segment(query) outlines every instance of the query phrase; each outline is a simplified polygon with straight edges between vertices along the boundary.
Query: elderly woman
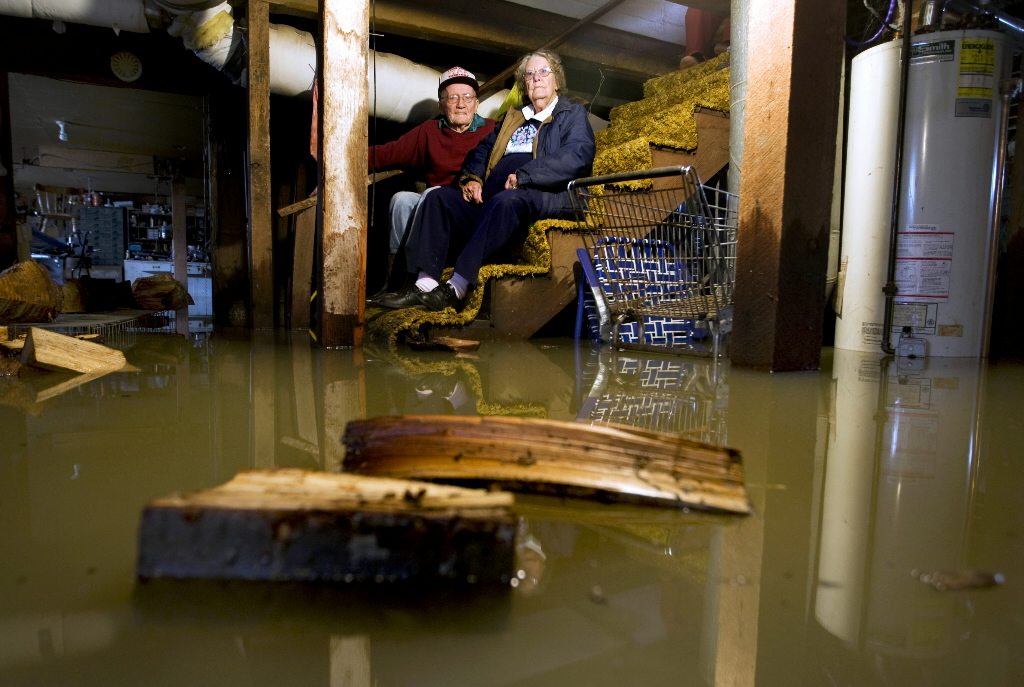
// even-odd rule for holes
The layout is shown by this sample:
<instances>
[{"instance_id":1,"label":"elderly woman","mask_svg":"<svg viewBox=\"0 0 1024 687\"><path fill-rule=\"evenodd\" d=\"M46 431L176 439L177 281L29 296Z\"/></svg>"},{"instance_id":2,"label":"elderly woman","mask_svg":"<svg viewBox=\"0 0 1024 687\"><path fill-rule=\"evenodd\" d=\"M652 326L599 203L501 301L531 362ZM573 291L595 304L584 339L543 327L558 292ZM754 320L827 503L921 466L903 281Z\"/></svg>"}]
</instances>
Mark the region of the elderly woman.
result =
<instances>
[{"instance_id":1,"label":"elderly woman","mask_svg":"<svg viewBox=\"0 0 1024 687\"><path fill-rule=\"evenodd\" d=\"M393 308L423 308L436 311L449 307L458 308L486 260L508 246L523 240L531 223L539 219L565 217L571 213L566 183L589 174L595 152L594 136L585 108L558 95L566 86L561 59L553 52L542 50L524 56L516 69L516 79L530 103L507 113L500 126L467 155L457 185L440 188L423 198L421 232L407 260L410 272L417 275L414 285L376 300L378 306ZM448 256L457 254L454 275L445 284L438 283Z\"/></svg>"}]
</instances>

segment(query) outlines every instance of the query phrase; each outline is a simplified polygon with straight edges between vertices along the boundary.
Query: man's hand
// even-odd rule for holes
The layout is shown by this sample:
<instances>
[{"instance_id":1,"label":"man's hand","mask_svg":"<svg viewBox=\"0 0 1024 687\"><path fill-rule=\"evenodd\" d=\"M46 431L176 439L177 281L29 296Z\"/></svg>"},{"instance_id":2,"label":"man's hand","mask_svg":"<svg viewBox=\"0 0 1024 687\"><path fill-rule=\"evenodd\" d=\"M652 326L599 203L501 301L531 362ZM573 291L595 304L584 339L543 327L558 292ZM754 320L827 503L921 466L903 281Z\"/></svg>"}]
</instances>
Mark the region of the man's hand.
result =
<instances>
[{"instance_id":1,"label":"man's hand","mask_svg":"<svg viewBox=\"0 0 1024 687\"><path fill-rule=\"evenodd\" d=\"M463 197L467 202L476 203L478 204L483 202L482 193L482 184L477 181L469 181L463 185L462 190Z\"/></svg>"},{"instance_id":2,"label":"man's hand","mask_svg":"<svg viewBox=\"0 0 1024 687\"><path fill-rule=\"evenodd\" d=\"M511 173L507 178L505 185L505 189L508 190L518 188L518 181L516 173Z\"/></svg>"}]
</instances>

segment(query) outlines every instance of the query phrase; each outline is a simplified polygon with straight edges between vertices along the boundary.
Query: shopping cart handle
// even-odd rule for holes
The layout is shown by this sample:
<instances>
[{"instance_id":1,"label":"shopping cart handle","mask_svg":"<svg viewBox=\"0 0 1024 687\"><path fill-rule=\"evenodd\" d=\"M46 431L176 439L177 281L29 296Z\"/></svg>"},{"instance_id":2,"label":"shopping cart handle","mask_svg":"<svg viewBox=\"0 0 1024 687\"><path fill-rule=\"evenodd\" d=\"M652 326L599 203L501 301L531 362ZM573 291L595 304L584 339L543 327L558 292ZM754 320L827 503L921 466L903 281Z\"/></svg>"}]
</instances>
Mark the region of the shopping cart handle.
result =
<instances>
[{"instance_id":1,"label":"shopping cart handle","mask_svg":"<svg viewBox=\"0 0 1024 687\"><path fill-rule=\"evenodd\" d=\"M612 184L621 182L664 177L676 175L684 177L688 174L692 174L697 185L701 183L696 171L692 166L667 166L652 169L621 172L598 176L587 177L573 180L568 183L567 190L571 191L575 188L604 184Z\"/></svg>"}]
</instances>

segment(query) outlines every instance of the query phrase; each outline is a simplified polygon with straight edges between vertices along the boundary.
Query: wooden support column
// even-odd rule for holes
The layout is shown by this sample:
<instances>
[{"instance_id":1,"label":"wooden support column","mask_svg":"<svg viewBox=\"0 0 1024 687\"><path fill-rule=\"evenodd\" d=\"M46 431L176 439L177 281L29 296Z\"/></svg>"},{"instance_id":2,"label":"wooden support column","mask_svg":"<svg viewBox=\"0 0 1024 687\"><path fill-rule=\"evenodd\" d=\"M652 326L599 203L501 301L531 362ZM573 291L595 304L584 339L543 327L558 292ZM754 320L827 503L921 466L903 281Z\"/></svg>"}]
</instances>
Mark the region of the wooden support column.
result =
<instances>
[{"instance_id":1,"label":"wooden support column","mask_svg":"<svg viewBox=\"0 0 1024 687\"><path fill-rule=\"evenodd\" d=\"M253 334L251 341L250 366L249 374L251 394L250 408L251 414L250 422L252 445L252 466L259 468L271 468L276 466L277 450L276 396L277 386L277 371L275 361L275 335L270 332L259 332Z\"/></svg>"},{"instance_id":2,"label":"wooden support column","mask_svg":"<svg viewBox=\"0 0 1024 687\"><path fill-rule=\"evenodd\" d=\"M4 69L0 69L0 271L16 263L18 256L16 214L14 200L12 138L11 129L8 72Z\"/></svg>"},{"instance_id":3,"label":"wooden support column","mask_svg":"<svg viewBox=\"0 0 1024 687\"><path fill-rule=\"evenodd\" d=\"M171 195L173 274L174 278L188 288L186 218L187 214L186 189L184 177L176 172L172 180ZM178 334L187 335L189 331L188 312L188 305L176 311L175 318L176 330Z\"/></svg>"},{"instance_id":4,"label":"wooden support column","mask_svg":"<svg viewBox=\"0 0 1024 687\"><path fill-rule=\"evenodd\" d=\"M321 340L324 347L361 346L364 325L367 219L367 197L366 192L368 95L366 82L369 15L369 0L324 0L321 4L321 24L323 28L322 57L319 73L320 188L322 213L322 277L320 290Z\"/></svg>"},{"instance_id":5,"label":"wooden support column","mask_svg":"<svg viewBox=\"0 0 1024 687\"><path fill-rule=\"evenodd\" d=\"M249 0L247 7L247 33L248 39L247 66L249 119L248 123L249 227L250 289L253 327L257 329L269 329L274 327L274 278L272 252L273 244L273 229L271 211L271 197L269 79L269 4L264 0Z\"/></svg>"},{"instance_id":6,"label":"wooden support column","mask_svg":"<svg viewBox=\"0 0 1024 687\"><path fill-rule=\"evenodd\" d=\"M782 371L818 369L820 362L835 149L845 18L845 0L781 0L750 3L748 11L747 94L744 128L734 326L730 356L733 364Z\"/></svg>"}]
</instances>

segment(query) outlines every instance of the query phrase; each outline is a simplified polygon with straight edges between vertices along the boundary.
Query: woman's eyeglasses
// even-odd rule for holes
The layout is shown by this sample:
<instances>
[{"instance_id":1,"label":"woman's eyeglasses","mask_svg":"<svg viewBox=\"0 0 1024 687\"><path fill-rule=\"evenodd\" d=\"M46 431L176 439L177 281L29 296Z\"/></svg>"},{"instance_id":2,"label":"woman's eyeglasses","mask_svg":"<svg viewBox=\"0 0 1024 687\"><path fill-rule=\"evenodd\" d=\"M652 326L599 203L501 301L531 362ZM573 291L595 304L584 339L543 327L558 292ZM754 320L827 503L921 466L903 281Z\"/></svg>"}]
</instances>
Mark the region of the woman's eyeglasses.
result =
<instances>
[{"instance_id":1,"label":"woman's eyeglasses","mask_svg":"<svg viewBox=\"0 0 1024 687\"><path fill-rule=\"evenodd\" d=\"M529 69L525 70L524 75L526 80L530 80L536 77L541 77L541 78L549 76L552 72L552 68L546 66L535 70L533 69Z\"/></svg>"}]
</instances>

